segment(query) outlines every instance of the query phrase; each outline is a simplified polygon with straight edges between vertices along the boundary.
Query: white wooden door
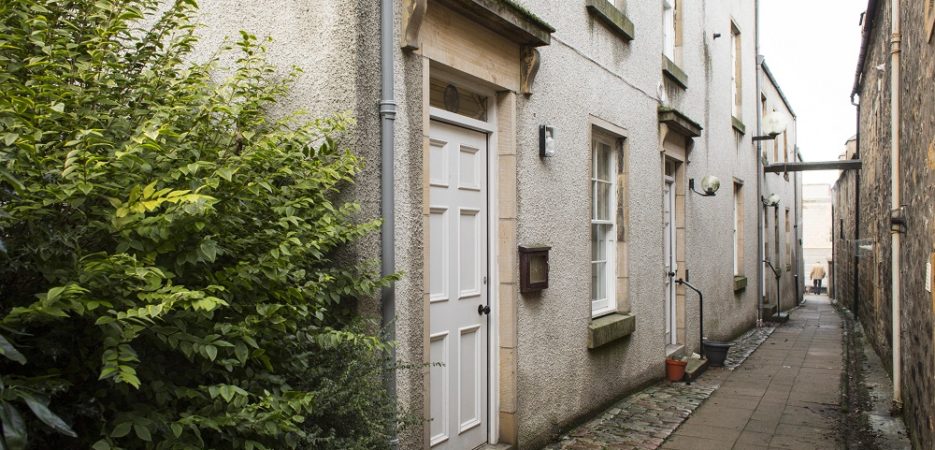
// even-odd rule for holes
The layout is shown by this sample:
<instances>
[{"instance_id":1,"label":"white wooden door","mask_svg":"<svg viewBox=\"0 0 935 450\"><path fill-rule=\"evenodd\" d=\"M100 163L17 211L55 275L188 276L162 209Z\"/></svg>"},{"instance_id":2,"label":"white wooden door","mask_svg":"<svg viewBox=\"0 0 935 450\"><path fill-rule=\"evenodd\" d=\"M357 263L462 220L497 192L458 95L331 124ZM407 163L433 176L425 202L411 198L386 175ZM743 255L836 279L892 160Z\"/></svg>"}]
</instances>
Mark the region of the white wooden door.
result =
<instances>
[{"instance_id":1,"label":"white wooden door","mask_svg":"<svg viewBox=\"0 0 935 450\"><path fill-rule=\"evenodd\" d=\"M675 304L676 294L674 281L677 277L669 275L677 272L676 255L675 222L675 199L674 180L670 177L666 177L663 194L664 232L664 248L665 290L664 314L665 320L665 345L677 344L677 338L675 319Z\"/></svg>"},{"instance_id":2,"label":"white wooden door","mask_svg":"<svg viewBox=\"0 0 935 450\"><path fill-rule=\"evenodd\" d=\"M487 424L487 371L488 313L480 310L488 305L487 278L488 253L487 208L487 136L482 133L432 120L430 127L430 220L429 224L430 332L430 444L435 449L472 449L486 442Z\"/></svg>"}]
</instances>

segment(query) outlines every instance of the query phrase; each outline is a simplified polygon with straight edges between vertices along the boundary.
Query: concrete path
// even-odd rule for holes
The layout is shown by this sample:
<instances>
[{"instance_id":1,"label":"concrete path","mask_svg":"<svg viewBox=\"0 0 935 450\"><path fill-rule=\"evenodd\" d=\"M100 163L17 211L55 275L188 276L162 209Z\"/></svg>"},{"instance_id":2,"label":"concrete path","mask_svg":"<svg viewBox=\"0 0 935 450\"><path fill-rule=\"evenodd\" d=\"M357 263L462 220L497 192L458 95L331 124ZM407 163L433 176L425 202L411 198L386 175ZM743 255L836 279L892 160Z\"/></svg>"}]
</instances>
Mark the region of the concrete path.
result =
<instances>
[{"instance_id":1,"label":"concrete path","mask_svg":"<svg viewBox=\"0 0 935 450\"><path fill-rule=\"evenodd\" d=\"M687 450L722 449L836 449L844 446L840 431L842 416L840 410L841 397L840 386L843 364L842 347L842 320L826 297L808 295L804 306L791 311L789 322L777 328L767 340L735 370L724 373L718 389L663 443L662 448Z\"/></svg>"}]
</instances>

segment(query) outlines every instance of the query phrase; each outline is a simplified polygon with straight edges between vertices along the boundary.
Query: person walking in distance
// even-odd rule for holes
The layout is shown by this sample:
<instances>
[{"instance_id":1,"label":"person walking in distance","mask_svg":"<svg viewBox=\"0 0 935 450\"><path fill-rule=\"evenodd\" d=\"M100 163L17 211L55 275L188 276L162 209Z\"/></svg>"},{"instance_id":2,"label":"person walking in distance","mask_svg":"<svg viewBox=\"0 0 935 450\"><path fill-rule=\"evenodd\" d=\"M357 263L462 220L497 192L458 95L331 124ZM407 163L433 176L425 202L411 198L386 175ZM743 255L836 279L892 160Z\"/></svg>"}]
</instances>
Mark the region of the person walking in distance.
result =
<instances>
[{"instance_id":1,"label":"person walking in distance","mask_svg":"<svg viewBox=\"0 0 935 450\"><path fill-rule=\"evenodd\" d=\"M811 270L810 275L813 285L812 294L821 294L822 290L822 284L823 278L827 275L823 266L820 261L815 263L815 264Z\"/></svg>"}]
</instances>

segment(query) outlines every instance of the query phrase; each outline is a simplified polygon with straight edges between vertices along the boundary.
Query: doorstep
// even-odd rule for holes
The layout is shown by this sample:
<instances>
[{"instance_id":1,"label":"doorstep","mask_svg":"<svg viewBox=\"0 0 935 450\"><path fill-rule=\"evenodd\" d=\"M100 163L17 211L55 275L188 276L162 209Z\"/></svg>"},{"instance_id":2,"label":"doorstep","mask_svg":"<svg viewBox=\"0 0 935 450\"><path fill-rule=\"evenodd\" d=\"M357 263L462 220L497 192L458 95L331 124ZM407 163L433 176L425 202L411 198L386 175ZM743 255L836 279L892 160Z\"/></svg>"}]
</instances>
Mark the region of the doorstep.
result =
<instances>
[{"instance_id":1,"label":"doorstep","mask_svg":"<svg viewBox=\"0 0 935 450\"><path fill-rule=\"evenodd\" d=\"M686 367L684 381L689 382L693 381L704 373L708 366L708 360L705 358L690 358Z\"/></svg>"},{"instance_id":2,"label":"doorstep","mask_svg":"<svg viewBox=\"0 0 935 450\"><path fill-rule=\"evenodd\" d=\"M512 450L515 448L509 444L484 444L474 449L475 450Z\"/></svg>"}]
</instances>

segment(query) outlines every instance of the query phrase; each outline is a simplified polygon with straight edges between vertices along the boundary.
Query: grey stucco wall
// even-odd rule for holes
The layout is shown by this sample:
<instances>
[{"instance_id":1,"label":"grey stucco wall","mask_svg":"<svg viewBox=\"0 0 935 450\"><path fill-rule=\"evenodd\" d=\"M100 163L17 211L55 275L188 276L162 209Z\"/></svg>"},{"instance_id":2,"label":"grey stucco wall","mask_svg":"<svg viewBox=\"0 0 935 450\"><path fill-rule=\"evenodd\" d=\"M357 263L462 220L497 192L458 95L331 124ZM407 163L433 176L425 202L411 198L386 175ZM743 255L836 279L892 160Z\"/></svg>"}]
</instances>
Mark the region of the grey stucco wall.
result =
<instances>
[{"instance_id":1,"label":"grey stucco wall","mask_svg":"<svg viewBox=\"0 0 935 450\"><path fill-rule=\"evenodd\" d=\"M786 311L798 304L804 286L803 267L810 267L814 263L802 260L802 247L795 235L801 238L801 178L795 173L764 173L762 194L765 198L775 193L781 198L778 206L779 216L779 253L778 264L775 250L774 207L767 208L769 230L765 230L769 248L766 256L781 272L779 285L782 311ZM788 161L795 161L794 151L797 140L797 119L782 99L779 90L764 73L760 73L760 92L766 99L767 110L772 111L781 116L786 124L786 138L789 151ZM784 146L781 134L775 141L778 145L779 161L774 158L773 141L764 141L762 148L770 163L781 163L785 161L783 156ZM767 297L772 308L776 306L776 281L773 273L768 268L764 271ZM791 233L786 233L786 217L785 212L789 207L789 214ZM791 253L786 253L786 245L791 242Z\"/></svg>"},{"instance_id":2,"label":"grey stucco wall","mask_svg":"<svg viewBox=\"0 0 935 450\"><path fill-rule=\"evenodd\" d=\"M662 156L659 149L658 88L662 82L662 5L651 2L628 2L626 13L636 26L636 38L627 44L591 16L581 4L530 0L522 4L557 28L550 46L541 48L543 62L532 96L519 102L518 129L519 243L542 242L552 245L550 288L540 295L519 298L518 313L518 369L520 448L536 448L561 430L636 387L664 375L664 287L662 219ZM751 327L756 319L756 153L750 140L756 119L754 12L752 2L685 2L681 67L689 75L688 89L667 88L668 106L676 108L705 127L687 158L686 179L717 175L723 186L715 198L688 194L686 201L686 259L691 281L705 293L705 331L710 339L729 339ZM596 350L587 350L587 327L590 320L590 236L589 221L590 115L625 129L628 177L629 303L636 320L635 334ZM732 18L743 32L743 120L747 125L747 135L740 135L731 126L729 34ZM732 193L734 178L744 182L745 268L751 286L736 295L733 290ZM536 131L541 124L553 125L560 134L560 155L544 160L538 157ZM686 350L698 351L698 298L689 291L686 298ZM712 39L715 31L725 38Z\"/></svg>"}]
</instances>

